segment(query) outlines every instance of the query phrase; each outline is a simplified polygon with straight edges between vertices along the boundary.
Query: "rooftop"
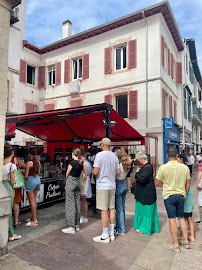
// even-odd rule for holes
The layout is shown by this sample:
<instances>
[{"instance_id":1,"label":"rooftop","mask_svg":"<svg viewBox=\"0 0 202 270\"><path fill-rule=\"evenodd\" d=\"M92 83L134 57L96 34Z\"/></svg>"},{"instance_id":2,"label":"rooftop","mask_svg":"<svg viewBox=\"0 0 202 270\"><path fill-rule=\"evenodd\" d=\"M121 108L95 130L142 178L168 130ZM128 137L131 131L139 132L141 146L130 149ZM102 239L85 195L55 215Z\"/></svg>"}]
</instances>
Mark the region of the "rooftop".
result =
<instances>
[{"instance_id":1,"label":"rooftop","mask_svg":"<svg viewBox=\"0 0 202 270\"><path fill-rule=\"evenodd\" d=\"M169 2L167 0L156 4L140 10L121 17L93 28L87 30L71 36L42 47L39 47L25 40L23 42L23 47L25 47L36 52L36 53L43 54L60 48L78 42L101 34L120 27L143 19L143 12L145 17L149 17L159 13L162 13L163 16L169 29L178 50L178 51L182 51L184 48L184 46L182 38Z\"/></svg>"}]
</instances>

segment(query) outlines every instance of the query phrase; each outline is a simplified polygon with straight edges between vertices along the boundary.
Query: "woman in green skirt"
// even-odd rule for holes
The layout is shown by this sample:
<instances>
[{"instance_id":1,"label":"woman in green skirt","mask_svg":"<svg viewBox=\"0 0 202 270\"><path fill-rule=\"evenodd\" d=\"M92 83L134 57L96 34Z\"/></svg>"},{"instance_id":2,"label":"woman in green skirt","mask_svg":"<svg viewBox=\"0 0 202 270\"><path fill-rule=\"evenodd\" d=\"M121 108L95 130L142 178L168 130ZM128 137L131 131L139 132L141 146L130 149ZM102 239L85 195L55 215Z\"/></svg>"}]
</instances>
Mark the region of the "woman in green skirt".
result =
<instances>
[{"instance_id":1,"label":"woman in green skirt","mask_svg":"<svg viewBox=\"0 0 202 270\"><path fill-rule=\"evenodd\" d=\"M136 190L135 194L136 204L134 220L134 228L137 233L150 235L155 232L159 232L159 221L157 211L156 196L156 192L153 175L153 168L149 162L148 163L147 156L142 152L138 152L136 156L137 161L141 164L142 168L138 167L136 173L135 177L136 181Z\"/></svg>"}]
</instances>

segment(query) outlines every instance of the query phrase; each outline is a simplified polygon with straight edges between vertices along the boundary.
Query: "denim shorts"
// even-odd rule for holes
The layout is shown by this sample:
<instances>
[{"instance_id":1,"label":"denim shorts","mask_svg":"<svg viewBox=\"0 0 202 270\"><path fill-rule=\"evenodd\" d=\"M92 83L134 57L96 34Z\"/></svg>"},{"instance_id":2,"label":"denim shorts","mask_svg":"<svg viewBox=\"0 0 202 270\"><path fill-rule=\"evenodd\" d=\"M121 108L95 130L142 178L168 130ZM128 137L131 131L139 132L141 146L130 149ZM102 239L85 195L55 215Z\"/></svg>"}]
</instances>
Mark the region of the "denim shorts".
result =
<instances>
[{"instance_id":1,"label":"denim shorts","mask_svg":"<svg viewBox=\"0 0 202 270\"><path fill-rule=\"evenodd\" d=\"M165 206L168 216L169 219L173 219L177 217L180 218L184 218L184 196L180 194L175 194L170 196L165 200L164 201Z\"/></svg>"},{"instance_id":2,"label":"denim shorts","mask_svg":"<svg viewBox=\"0 0 202 270\"><path fill-rule=\"evenodd\" d=\"M30 191L39 190L40 188L40 177L37 175L33 176L29 176L26 182L25 189L26 191Z\"/></svg>"}]
</instances>

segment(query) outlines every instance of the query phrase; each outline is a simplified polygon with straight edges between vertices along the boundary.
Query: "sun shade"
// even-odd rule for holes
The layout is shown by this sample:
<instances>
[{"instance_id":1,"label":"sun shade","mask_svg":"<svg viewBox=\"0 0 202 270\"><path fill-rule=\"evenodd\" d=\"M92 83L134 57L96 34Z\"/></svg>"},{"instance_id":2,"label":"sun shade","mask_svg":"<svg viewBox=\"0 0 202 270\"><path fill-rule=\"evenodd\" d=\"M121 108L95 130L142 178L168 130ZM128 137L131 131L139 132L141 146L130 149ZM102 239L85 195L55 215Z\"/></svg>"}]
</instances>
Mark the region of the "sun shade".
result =
<instances>
[{"instance_id":1,"label":"sun shade","mask_svg":"<svg viewBox=\"0 0 202 270\"><path fill-rule=\"evenodd\" d=\"M16 123L16 129L17 129L35 137L39 138L48 142L67 142L72 140L72 138L80 138L91 139L94 141L98 141L105 137L106 137L106 110L110 110L110 119L111 123L110 130L110 139L113 141L120 141L124 140L139 141L144 145L144 137L141 135L120 116L109 104L104 103L102 104L86 106L41 112L8 116L6 119L6 123Z\"/></svg>"}]
</instances>

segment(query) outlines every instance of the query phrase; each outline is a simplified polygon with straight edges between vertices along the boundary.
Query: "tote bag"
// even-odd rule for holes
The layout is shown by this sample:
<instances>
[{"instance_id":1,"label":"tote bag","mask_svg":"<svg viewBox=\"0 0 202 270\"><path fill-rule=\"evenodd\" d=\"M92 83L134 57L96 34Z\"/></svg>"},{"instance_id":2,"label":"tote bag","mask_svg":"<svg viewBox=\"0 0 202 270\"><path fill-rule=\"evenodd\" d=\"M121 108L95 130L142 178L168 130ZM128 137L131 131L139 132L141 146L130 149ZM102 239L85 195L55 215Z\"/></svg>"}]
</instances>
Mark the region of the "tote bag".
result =
<instances>
[{"instance_id":1,"label":"tote bag","mask_svg":"<svg viewBox=\"0 0 202 270\"><path fill-rule=\"evenodd\" d=\"M86 180L84 180L85 175L82 170L80 177L80 195L83 196L87 196L88 186L88 176Z\"/></svg>"},{"instance_id":2,"label":"tote bag","mask_svg":"<svg viewBox=\"0 0 202 270\"><path fill-rule=\"evenodd\" d=\"M20 170L16 170L18 171L15 171L15 176L16 184L12 187L15 189L17 189L25 187L26 182L25 181L24 177Z\"/></svg>"}]
</instances>

